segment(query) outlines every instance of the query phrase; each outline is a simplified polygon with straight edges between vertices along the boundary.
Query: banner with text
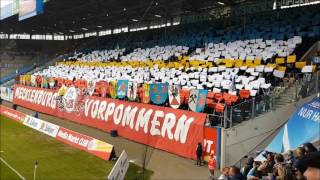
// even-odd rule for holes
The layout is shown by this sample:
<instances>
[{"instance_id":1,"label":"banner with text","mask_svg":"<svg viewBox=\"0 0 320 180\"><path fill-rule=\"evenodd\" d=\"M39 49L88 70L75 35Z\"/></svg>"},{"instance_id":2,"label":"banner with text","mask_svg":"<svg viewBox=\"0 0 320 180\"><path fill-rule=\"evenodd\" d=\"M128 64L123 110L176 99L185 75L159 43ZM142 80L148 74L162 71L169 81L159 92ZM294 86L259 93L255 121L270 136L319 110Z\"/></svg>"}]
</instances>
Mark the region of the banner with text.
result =
<instances>
[{"instance_id":1,"label":"banner with text","mask_svg":"<svg viewBox=\"0 0 320 180\"><path fill-rule=\"evenodd\" d=\"M16 111L12 109L2 105L0 105L0 114L6 117L19 122L22 123L23 123L23 120L24 122L26 116L25 114L18 111Z\"/></svg>"},{"instance_id":2,"label":"banner with text","mask_svg":"<svg viewBox=\"0 0 320 180\"><path fill-rule=\"evenodd\" d=\"M109 160L111 154L113 149L113 146L109 144L104 142L85 135L60 127L59 131L58 131L56 139L57 139L65 143L82 150L86 151L99 157L105 160Z\"/></svg>"},{"instance_id":3,"label":"banner with text","mask_svg":"<svg viewBox=\"0 0 320 180\"><path fill-rule=\"evenodd\" d=\"M13 98L13 92L11 88L12 87L0 87L0 98L7 101L12 102Z\"/></svg>"},{"instance_id":4,"label":"banner with text","mask_svg":"<svg viewBox=\"0 0 320 180\"><path fill-rule=\"evenodd\" d=\"M74 109L70 108L66 109L61 108L58 104L58 96L57 92L53 90L30 87L19 85L14 85L14 92L13 103L19 105L44 113L63 118L96 128L108 132L112 130L117 130L119 135L128 139L170 152L185 157L195 159L195 154L197 143L203 141L203 126L206 118L206 114L193 112L146 104L132 102L128 102L120 100L90 96L76 102Z\"/></svg>"},{"instance_id":5,"label":"banner with text","mask_svg":"<svg viewBox=\"0 0 320 180\"><path fill-rule=\"evenodd\" d=\"M19 122L33 129L50 136L56 139L76 148L87 152L105 160L109 160L113 150L113 145L107 143L91 137L75 132L59 126L42 120L25 114L7 107L0 104L0 114L5 116L11 119Z\"/></svg>"}]
</instances>

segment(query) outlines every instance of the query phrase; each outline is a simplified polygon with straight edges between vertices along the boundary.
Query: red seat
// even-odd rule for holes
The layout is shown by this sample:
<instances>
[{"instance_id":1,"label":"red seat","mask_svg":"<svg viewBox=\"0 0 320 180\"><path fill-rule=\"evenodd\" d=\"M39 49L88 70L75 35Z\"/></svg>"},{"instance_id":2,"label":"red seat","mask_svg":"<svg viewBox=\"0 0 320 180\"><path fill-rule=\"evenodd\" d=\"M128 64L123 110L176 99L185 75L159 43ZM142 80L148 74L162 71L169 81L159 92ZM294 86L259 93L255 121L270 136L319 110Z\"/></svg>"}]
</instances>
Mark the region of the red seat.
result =
<instances>
[{"instance_id":1,"label":"red seat","mask_svg":"<svg viewBox=\"0 0 320 180\"><path fill-rule=\"evenodd\" d=\"M216 93L212 92L208 92L208 93L207 97L211 99L214 99Z\"/></svg>"},{"instance_id":2,"label":"red seat","mask_svg":"<svg viewBox=\"0 0 320 180\"><path fill-rule=\"evenodd\" d=\"M214 99L215 98L216 99L218 103L223 100L223 94L221 93L215 93Z\"/></svg>"},{"instance_id":3,"label":"red seat","mask_svg":"<svg viewBox=\"0 0 320 180\"><path fill-rule=\"evenodd\" d=\"M215 112L219 113L223 113L224 111L225 105L221 103L216 103L215 108Z\"/></svg>"},{"instance_id":4,"label":"red seat","mask_svg":"<svg viewBox=\"0 0 320 180\"><path fill-rule=\"evenodd\" d=\"M250 97L250 91L248 90L240 90L239 95L240 93L240 98L242 99L246 99Z\"/></svg>"}]
</instances>

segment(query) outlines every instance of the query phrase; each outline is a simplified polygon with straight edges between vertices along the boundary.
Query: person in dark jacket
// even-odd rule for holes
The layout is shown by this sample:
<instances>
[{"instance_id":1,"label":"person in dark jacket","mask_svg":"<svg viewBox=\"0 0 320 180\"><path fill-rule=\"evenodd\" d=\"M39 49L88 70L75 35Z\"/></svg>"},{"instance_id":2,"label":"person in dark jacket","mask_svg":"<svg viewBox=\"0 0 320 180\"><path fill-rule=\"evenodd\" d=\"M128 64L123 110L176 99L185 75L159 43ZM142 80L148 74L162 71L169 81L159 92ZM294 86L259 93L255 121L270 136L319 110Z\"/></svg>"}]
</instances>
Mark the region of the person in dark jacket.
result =
<instances>
[{"instance_id":1,"label":"person in dark jacket","mask_svg":"<svg viewBox=\"0 0 320 180\"><path fill-rule=\"evenodd\" d=\"M196 149L196 154L197 158L196 165L201 166L202 162L202 157L203 151L201 142L199 142Z\"/></svg>"},{"instance_id":2,"label":"person in dark jacket","mask_svg":"<svg viewBox=\"0 0 320 180\"><path fill-rule=\"evenodd\" d=\"M305 150L305 154L308 154L313 152L317 152L317 151L316 147L311 143L309 142L304 144L303 143L303 147Z\"/></svg>"},{"instance_id":3,"label":"person in dark jacket","mask_svg":"<svg viewBox=\"0 0 320 180\"><path fill-rule=\"evenodd\" d=\"M245 179L241 173L240 174L240 170L239 168L235 166L231 166L229 170L229 178L227 179L234 180L243 180Z\"/></svg>"},{"instance_id":4,"label":"person in dark jacket","mask_svg":"<svg viewBox=\"0 0 320 180\"><path fill-rule=\"evenodd\" d=\"M245 166L243 170L243 176L246 177L249 172L253 167L254 159L253 157L249 157Z\"/></svg>"}]
</instances>

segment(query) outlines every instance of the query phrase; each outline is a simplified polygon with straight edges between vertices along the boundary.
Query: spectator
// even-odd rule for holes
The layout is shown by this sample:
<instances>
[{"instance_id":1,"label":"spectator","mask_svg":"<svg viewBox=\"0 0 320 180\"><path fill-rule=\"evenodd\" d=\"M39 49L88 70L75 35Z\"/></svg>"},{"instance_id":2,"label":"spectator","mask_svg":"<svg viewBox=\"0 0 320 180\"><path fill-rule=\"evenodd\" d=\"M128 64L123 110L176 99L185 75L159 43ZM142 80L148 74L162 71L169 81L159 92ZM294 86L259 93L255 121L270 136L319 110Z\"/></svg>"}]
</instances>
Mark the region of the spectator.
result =
<instances>
[{"instance_id":1,"label":"spectator","mask_svg":"<svg viewBox=\"0 0 320 180\"><path fill-rule=\"evenodd\" d=\"M305 176L307 180L319 180L320 178L320 152L312 152L300 158L298 162L296 164L296 168Z\"/></svg>"},{"instance_id":2,"label":"spectator","mask_svg":"<svg viewBox=\"0 0 320 180\"><path fill-rule=\"evenodd\" d=\"M208 161L208 166L210 174L210 177L208 178L213 179L214 177L214 171L216 167L216 158L214 154L214 151L211 151L209 160Z\"/></svg>"},{"instance_id":3,"label":"spectator","mask_svg":"<svg viewBox=\"0 0 320 180\"><path fill-rule=\"evenodd\" d=\"M274 165L275 163L274 158L274 154L270 152L267 152L267 161L265 162L265 166L263 170L265 172L272 172L273 170Z\"/></svg>"},{"instance_id":4,"label":"spectator","mask_svg":"<svg viewBox=\"0 0 320 180\"><path fill-rule=\"evenodd\" d=\"M249 157L245 166L243 170L243 176L246 177L249 172L253 167L254 159L253 157Z\"/></svg>"},{"instance_id":5,"label":"spectator","mask_svg":"<svg viewBox=\"0 0 320 180\"><path fill-rule=\"evenodd\" d=\"M257 178L261 176L260 174L260 170L259 172L258 167L260 166L260 162L256 161L254 161L253 164L253 166L248 173L246 177L248 178L246 179L253 179Z\"/></svg>"},{"instance_id":6,"label":"spectator","mask_svg":"<svg viewBox=\"0 0 320 180\"><path fill-rule=\"evenodd\" d=\"M278 169L279 176L277 177L280 177L281 180L294 180L295 178L292 172L292 171L291 167L289 167L284 165L280 165Z\"/></svg>"},{"instance_id":7,"label":"spectator","mask_svg":"<svg viewBox=\"0 0 320 180\"><path fill-rule=\"evenodd\" d=\"M312 152L317 152L317 150L313 144L308 142L308 143L303 144L303 148L305 149L305 153L308 154Z\"/></svg>"},{"instance_id":8,"label":"spectator","mask_svg":"<svg viewBox=\"0 0 320 180\"><path fill-rule=\"evenodd\" d=\"M305 149L302 147L298 147L295 151L296 156L294 157L293 164L296 164L299 160L301 157L305 155Z\"/></svg>"},{"instance_id":9,"label":"spectator","mask_svg":"<svg viewBox=\"0 0 320 180\"><path fill-rule=\"evenodd\" d=\"M197 159L196 164L197 166L201 166L202 162L202 157L203 151L201 142L199 142L196 149L196 153Z\"/></svg>"},{"instance_id":10,"label":"spectator","mask_svg":"<svg viewBox=\"0 0 320 180\"><path fill-rule=\"evenodd\" d=\"M229 179L232 180L244 180L244 178L240 172L240 169L238 167L234 166L232 166L231 168L230 166L229 173Z\"/></svg>"},{"instance_id":11,"label":"spectator","mask_svg":"<svg viewBox=\"0 0 320 180\"><path fill-rule=\"evenodd\" d=\"M224 169L223 167L222 173L218 179L219 180L228 180L229 168L230 167L225 167Z\"/></svg>"},{"instance_id":12,"label":"spectator","mask_svg":"<svg viewBox=\"0 0 320 180\"><path fill-rule=\"evenodd\" d=\"M276 154L275 157L275 163L273 169L273 174L274 176L278 176L279 174L278 170L284 163L284 156L283 158L282 154Z\"/></svg>"}]
</instances>

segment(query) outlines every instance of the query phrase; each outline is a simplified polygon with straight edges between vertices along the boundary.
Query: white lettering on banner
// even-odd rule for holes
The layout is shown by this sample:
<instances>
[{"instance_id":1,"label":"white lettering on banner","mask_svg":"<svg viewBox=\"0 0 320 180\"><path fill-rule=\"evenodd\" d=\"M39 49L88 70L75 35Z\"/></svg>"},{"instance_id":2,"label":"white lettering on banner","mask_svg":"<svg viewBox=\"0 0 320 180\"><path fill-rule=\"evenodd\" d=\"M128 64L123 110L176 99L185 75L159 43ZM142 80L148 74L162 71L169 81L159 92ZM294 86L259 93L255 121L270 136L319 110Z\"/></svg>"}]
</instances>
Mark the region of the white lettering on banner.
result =
<instances>
[{"instance_id":1,"label":"white lettering on banner","mask_svg":"<svg viewBox=\"0 0 320 180\"><path fill-rule=\"evenodd\" d=\"M304 108L302 107L298 113L298 115L304 118L309 119L316 122L320 122L320 113L316 111L314 111L310 109Z\"/></svg>"},{"instance_id":2,"label":"white lettering on banner","mask_svg":"<svg viewBox=\"0 0 320 180\"><path fill-rule=\"evenodd\" d=\"M164 114L163 111L156 111L153 119L151 122L151 126L150 133L152 136L159 135L160 135L160 133L159 129L155 128L158 126L160 126L160 121L159 123L158 118L163 118Z\"/></svg>"},{"instance_id":3,"label":"white lettering on banner","mask_svg":"<svg viewBox=\"0 0 320 180\"><path fill-rule=\"evenodd\" d=\"M136 112L137 112L138 108L136 107L132 109L131 106L127 106L129 107L126 107L124 113L122 121L122 126L124 127L125 125L129 125L132 130L134 126L134 120Z\"/></svg>"},{"instance_id":4,"label":"white lettering on banner","mask_svg":"<svg viewBox=\"0 0 320 180\"><path fill-rule=\"evenodd\" d=\"M185 115L182 115L178 121L178 122L174 136L175 140L178 141L179 141L180 138L180 142L181 142L185 143L187 136L189 128L191 124L194 120L194 118L192 117L188 119L187 118Z\"/></svg>"},{"instance_id":5,"label":"white lettering on banner","mask_svg":"<svg viewBox=\"0 0 320 180\"><path fill-rule=\"evenodd\" d=\"M188 133L190 126L194 120L193 116L188 118L184 113L177 121L177 119L174 113L164 113L164 111L158 110L154 111L151 109L141 108L129 106L126 107L122 104L115 105L115 103L91 99L91 100L87 99L85 103L84 115L93 119L98 119L108 122L111 115L112 120L115 125L127 126L131 129L135 128L136 131L139 131L142 127L145 134L149 133L153 136L158 136L167 137L171 140L177 141L181 143L185 143L187 138Z\"/></svg>"},{"instance_id":6,"label":"white lettering on banner","mask_svg":"<svg viewBox=\"0 0 320 180\"><path fill-rule=\"evenodd\" d=\"M172 128L174 127L174 126L176 122L176 118L174 114L172 113L168 113L165 118L163 123L163 127L161 131L161 135L164 137L165 137L166 132L168 137L171 141L173 138Z\"/></svg>"},{"instance_id":7,"label":"white lettering on banner","mask_svg":"<svg viewBox=\"0 0 320 180\"><path fill-rule=\"evenodd\" d=\"M121 121L123 114L124 105L123 104L119 104L121 105L118 105L115 109L113 116L114 124L118 125Z\"/></svg>"},{"instance_id":8,"label":"white lettering on banner","mask_svg":"<svg viewBox=\"0 0 320 180\"><path fill-rule=\"evenodd\" d=\"M140 127L144 127L144 133L147 134L148 132L148 122L153 111L154 110L150 109L144 114L145 108L142 108L139 113L138 116L135 128L136 132L137 130L138 132Z\"/></svg>"},{"instance_id":9,"label":"white lettering on banner","mask_svg":"<svg viewBox=\"0 0 320 180\"><path fill-rule=\"evenodd\" d=\"M15 89L15 93L14 98L29 102L31 103L40 105L54 109L56 108L56 100L55 100L58 95L57 93L47 92L49 91L38 89L30 89L22 87L18 87Z\"/></svg>"},{"instance_id":10,"label":"white lettering on banner","mask_svg":"<svg viewBox=\"0 0 320 180\"><path fill-rule=\"evenodd\" d=\"M204 139L204 143L205 151L206 153L210 153L211 151L211 146L213 143L213 141L212 140Z\"/></svg>"}]
</instances>

